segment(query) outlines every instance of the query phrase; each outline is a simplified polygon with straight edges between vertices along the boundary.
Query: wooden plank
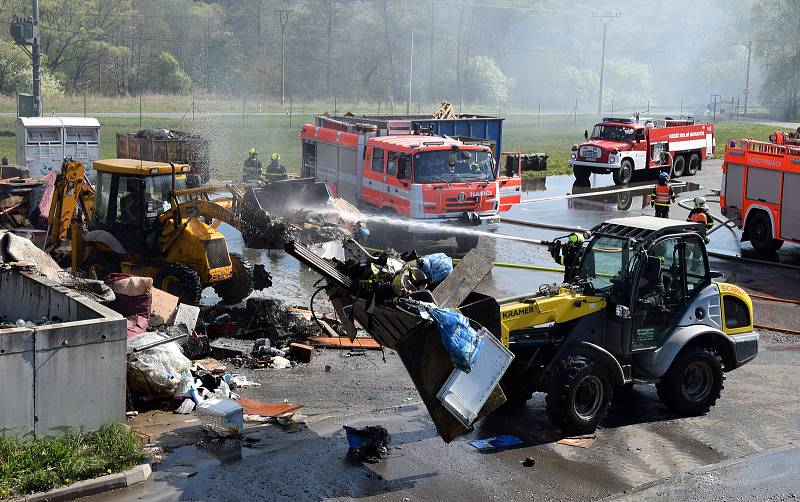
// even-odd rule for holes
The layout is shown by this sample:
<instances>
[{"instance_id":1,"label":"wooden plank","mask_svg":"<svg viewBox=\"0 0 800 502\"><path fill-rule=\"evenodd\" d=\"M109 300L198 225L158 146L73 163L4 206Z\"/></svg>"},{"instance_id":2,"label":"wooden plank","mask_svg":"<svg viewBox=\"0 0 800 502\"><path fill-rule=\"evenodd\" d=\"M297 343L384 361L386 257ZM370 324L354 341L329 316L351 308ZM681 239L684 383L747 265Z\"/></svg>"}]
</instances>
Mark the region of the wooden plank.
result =
<instances>
[{"instance_id":1,"label":"wooden plank","mask_svg":"<svg viewBox=\"0 0 800 502\"><path fill-rule=\"evenodd\" d=\"M348 337L336 336L338 337L317 337L309 338L308 341L313 345L320 347L334 348L357 349L380 350L381 346L377 341L371 338L359 337L356 338L351 341Z\"/></svg>"},{"instance_id":2,"label":"wooden plank","mask_svg":"<svg viewBox=\"0 0 800 502\"><path fill-rule=\"evenodd\" d=\"M453 272L443 281L432 292L438 306L443 308L459 306L466 298L491 271L494 262L491 242L488 238L480 237L477 247L467 253L458 265L454 267Z\"/></svg>"}]
</instances>

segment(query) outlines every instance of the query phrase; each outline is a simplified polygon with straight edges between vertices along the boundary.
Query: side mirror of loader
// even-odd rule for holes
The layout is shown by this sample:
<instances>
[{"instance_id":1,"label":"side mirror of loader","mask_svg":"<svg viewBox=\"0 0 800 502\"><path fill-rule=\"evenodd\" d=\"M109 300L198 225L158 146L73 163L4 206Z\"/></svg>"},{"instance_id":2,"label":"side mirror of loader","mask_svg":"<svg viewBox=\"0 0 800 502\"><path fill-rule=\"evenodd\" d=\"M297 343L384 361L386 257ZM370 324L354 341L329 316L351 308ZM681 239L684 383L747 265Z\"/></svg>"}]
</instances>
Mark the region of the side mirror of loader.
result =
<instances>
[{"instance_id":1,"label":"side mirror of loader","mask_svg":"<svg viewBox=\"0 0 800 502\"><path fill-rule=\"evenodd\" d=\"M588 140L588 130L585 130L584 133L584 138Z\"/></svg>"}]
</instances>

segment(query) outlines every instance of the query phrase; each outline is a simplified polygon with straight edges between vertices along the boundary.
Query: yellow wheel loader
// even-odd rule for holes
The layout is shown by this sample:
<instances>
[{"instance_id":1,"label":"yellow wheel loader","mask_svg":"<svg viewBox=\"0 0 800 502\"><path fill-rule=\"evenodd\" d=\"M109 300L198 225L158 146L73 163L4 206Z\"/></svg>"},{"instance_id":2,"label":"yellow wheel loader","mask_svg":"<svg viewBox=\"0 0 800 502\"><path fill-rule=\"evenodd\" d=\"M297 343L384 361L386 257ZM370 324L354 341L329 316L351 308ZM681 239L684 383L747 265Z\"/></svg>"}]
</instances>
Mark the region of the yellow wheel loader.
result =
<instances>
[{"instance_id":1,"label":"yellow wheel loader","mask_svg":"<svg viewBox=\"0 0 800 502\"><path fill-rule=\"evenodd\" d=\"M724 374L752 360L758 352L758 334L754 331L751 299L740 287L712 281L720 274L710 271L704 238L699 224L643 216L610 220L594 228L574 267L572 277L562 286L544 286L537 295L498 300L499 329L494 330L516 357L500 383L510 404L524 404L535 392L546 392L547 413L552 423L567 434L592 433L605 415L615 392L624 393L634 384L655 384L658 396L666 406L680 415L704 415L716 403L723 387Z\"/></svg>"},{"instance_id":2,"label":"yellow wheel loader","mask_svg":"<svg viewBox=\"0 0 800 502\"><path fill-rule=\"evenodd\" d=\"M654 384L663 403L680 415L706 414L720 397L725 373L751 361L757 355L759 334L754 331L752 303L745 291L735 285L713 281L720 275L710 271L702 224L643 216L608 220L590 231L562 285L542 285L537 292L500 300L473 292L463 300L457 310L500 340L515 356L499 382L508 405L523 404L536 392L545 392L547 412L553 425L568 435L591 433L605 417L613 396L636 384ZM474 269L462 262L443 283L456 289L391 293L393 284L372 286L362 278L364 271L381 270L380 259L366 253L343 264L323 261L294 242L286 250L326 278L325 289L349 332L356 333L351 320L358 320L381 345L397 350L446 442L467 431L466 424L456 425L438 401L438 394L449 374L439 369L448 362L437 331L425 312L436 305L432 297L450 298ZM486 390L474 383L475 392Z\"/></svg>"},{"instance_id":3,"label":"yellow wheel loader","mask_svg":"<svg viewBox=\"0 0 800 502\"><path fill-rule=\"evenodd\" d=\"M212 286L225 303L237 303L253 292L253 267L244 256L229 252L225 237L217 230L220 222L225 221L237 226L236 198L209 200L208 193L220 190L215 188L187 189L186 182L190 167L184 164L174 164L125 159L98 160L93 164L97 175L95 188L85 178L84 165L66 158L57 181L51 205L47 250L63 263L69 253L72 268L100 278L116 272L152 277L155 286L176 296L185 304L198 304L203 287Z\"/></svg>"}]
</instances>

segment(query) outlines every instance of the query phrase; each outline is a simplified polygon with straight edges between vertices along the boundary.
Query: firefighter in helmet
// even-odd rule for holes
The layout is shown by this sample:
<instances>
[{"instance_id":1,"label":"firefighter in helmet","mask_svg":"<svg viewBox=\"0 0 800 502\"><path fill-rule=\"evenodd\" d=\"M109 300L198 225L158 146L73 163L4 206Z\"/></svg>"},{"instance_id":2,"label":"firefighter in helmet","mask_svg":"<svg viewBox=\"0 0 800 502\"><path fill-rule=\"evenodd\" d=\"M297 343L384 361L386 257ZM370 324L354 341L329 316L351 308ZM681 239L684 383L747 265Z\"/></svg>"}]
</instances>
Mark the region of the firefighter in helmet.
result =
<instances>
[{"instance_id":1,"label":"firefighter in helmet","mask_svg":"<svg viewBox=\"0 0 800 502\"><path fill-rule=\"evenodd\" d=\"M271 160L266 169L263 178L264 181L275 181L287 178L287 169L281 161L281 156L275 151L271 156Z\"/></svg>"},{"instance_id":2,"label":"firefighter in helmet","mask_svg":"<svg viewBox=\"0 0 800 502\"><path fill-rule=\"evenodd\" d=\"M659 174L658 184L655 186L651 195L651 206L655 206L655 217L668 218L671 203L675 201L676 196L669 182L669 177L667 173L662 171Z\"/></svg>"},{"instance_id":3,"label":"firefighter in helmet","mask_svg":"<svg viewBox=\"0 0 800 502\"><path fill-rule=\"evenodd\" d=\"M548 249L555 261L565 267L564 274L564 281L569 282L577 273L585 239L583 235L579 233L571 233L563 244L560 240L554 240L549 244Z\"/></svg>"},{"instance_id":4,"label":"firefighter in helmet","mask_svg":"<svg viewBox=\"0 0 800 502\"><path fill-rule=\"evenodd\" d=\"M262 166L261 162L257 157L258 153L255 148L251 148L248 153L248 158L244 161L243 180L245 183L258 181L262 175Z\"/></svg>"},{"instance_id":5,"label":"firefighter in helmet","mask_svg":"<svg viewBox=\"0 0 800 502\"><path fill-rule=\"evenodd\" d=\"M713 219L706 204L706 201L704 197L694 197L694 207L690 212L687 219L689 221L703 224L706 231L710 230L714 224Z\"/></svg>"}]
</instances>

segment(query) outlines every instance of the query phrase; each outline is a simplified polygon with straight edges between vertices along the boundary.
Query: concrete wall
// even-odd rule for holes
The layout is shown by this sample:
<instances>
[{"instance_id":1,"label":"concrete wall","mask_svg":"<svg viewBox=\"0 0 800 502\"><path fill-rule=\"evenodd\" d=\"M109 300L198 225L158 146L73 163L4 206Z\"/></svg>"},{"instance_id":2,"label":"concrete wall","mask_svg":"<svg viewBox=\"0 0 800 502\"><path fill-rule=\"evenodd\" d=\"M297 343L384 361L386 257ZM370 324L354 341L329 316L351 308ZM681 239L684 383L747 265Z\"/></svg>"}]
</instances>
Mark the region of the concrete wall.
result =
<instances>
[{"instance_id":1,"label":"concrete wall","mask_svg":"<svg viewBox=\"0 0 800 502\"><path fill-rule=\"evenodd\" d=\"M105 423L124 421L125 407L126 349L126 320L117 313L79 294L30 273L11 270L0 272L0 313L13 322L17 319L31 320L59 318L64 321L30 329L24 328L0 329L0 410L0 433L25 437L56 434L73 427L94 429Z\"/></svg>"}]
</instances>

